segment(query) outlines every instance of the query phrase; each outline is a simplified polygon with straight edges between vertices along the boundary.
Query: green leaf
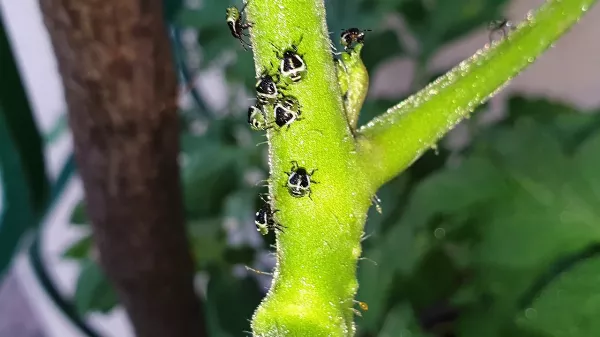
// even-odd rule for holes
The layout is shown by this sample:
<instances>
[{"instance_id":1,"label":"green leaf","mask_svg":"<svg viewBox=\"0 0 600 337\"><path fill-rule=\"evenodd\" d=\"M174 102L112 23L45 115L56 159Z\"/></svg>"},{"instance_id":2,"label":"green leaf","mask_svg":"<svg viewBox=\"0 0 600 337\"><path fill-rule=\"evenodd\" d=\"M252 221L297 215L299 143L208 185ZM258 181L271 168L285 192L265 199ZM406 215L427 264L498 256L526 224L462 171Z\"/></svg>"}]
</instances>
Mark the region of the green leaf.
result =
<instances>
[{"instance_id":1,"label":"green leaf","mask_svg":"<svg viewBox=\"0 0 600 337\"><path fill-rule=\"evenodd\" d=\"M528 123L524 123L513 132L502 135L498 140L497 151L501 153L501 162L497 162L506 172L514 189L512 197L503 204L498 204L486 228L487 232L479 248L480 261L488 263L496 263L512 267L532 267L546 260L579 250L591 243L600 240L600 230L596 225L600 215L591 205L594 201L593 194L581 192L580 187L588 185L593 181L580 181L581 176L577 174L579 168L573 165L562 152L556 138ZM527 144L527 150L523 151L522 144ZM504 243L511 242L510 246Z\"/></svg>"},{"instance_id":2,"label":"green leaf","mask_svg":"<svg viewBox=\"0 0 600 337\"><path fill-rule=\"evenodd\" d=\"M3 207L0 211L0 278L10 262L21 237L28 230L36 226L47 204L49 195L49 184L45 170L42 140L37 128L17 67L3 22L0 17L0 67L2 74L0 82L0 172L2 181Z\"/></svg>"},{"instance_id":3,"label":"green leaf","mask_svg":"<svg viewBox=\"0 0 600 337\"><path fill-rule=\"evenodd\" d=\"M369 310L363 314L363 318L358 323L362 331L375 333L386 313L387 299L387 290L392 285L394 273L392 269L381 263L384 258L384 253L380 246L375 245L363 252L363 256L369 259L359 262L359 266L357 272L358 281L360 285L356 298L368 304Z\"/></svg>"},{"instance_id":4,"label":"green leaf","mask_svg":"<svg viewBox=\"0 0 600 337\"><path fill-rule=\"evenodd\" d=\"M207 290L206 307L210 336L242 336L245 332L250 331L250 326L249 322L252 316L253 311L260 302L262 295L255 280L248 277L243 279L239 279L227 274L217 272L212 274L208 284Z\"/></svg>"},{"instance_id":5,"label":"green leaf","mask_svg":"<svg viewBox=\"0 0 600 337\"><path fill-rule=\"evenodd\" d=\"M600 132L599 131L580 146L574 156L574 160L573 165L577 167L580 179L578 181L577 189L580 191L582 199L587 200L590 202L598 201L600 198L600 158L598 154L600 150Z\"/></svg>"},{"instance_id":6,"label":"green leaf","mask_svg":"<svg viewBox=\"0 0 600 337\"><path fill-rule=\"evenodd\" d=\"M545 333L554 337L588 337L600 334L600 321L597 316L600 311L600 259L596 255L577 264L573 268L562 273L541 293L531 306L522 311L516 319L518 325Z\"/></svg>"},{"instance_id":7,"label":"green leaf","mask_svg":"<svg viewBox=\"0 0 600 337\"><path fill-rule=\"evenodd\" d=\"M200 9L183 9L175 16L175 23L180 26L183 26L199 28L205 28L211 26L221 25L223 31L228 31L227 27L225 11L227 6L221 0L204 0ZM241 9L239 4L237 8Z\"/></svg>"},{"instance_id":8,"label":"green leaf","mask_svg":"<svg viewBox=\"0 0 600 337\"><path fill-rule=\"evenodd\" d=\"M393 31L385 30L386 31L373 32L367 33L365 45L362 51L362 58L366 68L372 72L374 71L376 66L383 61L389 58L401 56L403 54L404 50L397 35Z\"/></svg>"},{"instance_id":9,"label":"green leaf","mask_svg":"<svg viewBox=\"0 0 600 337\"><path fill-rule=\"evenodd\" d=\"M569 125L556 126L538 111L531 111L532 118L525 111L521 117L480 134L473 141L474 146L466 151L461 165L455 168L447 168L429 176L416 187L399 223L390 229L380 249L385 249L384 256L395 257L379 264L383 268L406 274L413 269L406 267L426 263L429 250L452 247L452 260L441 264L448 266L453 263L472 270L470 281L457 293L470 308L461 315L460 336L539 336L537 332L515 327L511 323L521 300L538 278L562 258L600 241L600 213L592 206L600 202L600 161L597 155L600 151L600 127L593 130L585 123L592 117L575 113L569 109L543 101L534 103L550 111L555 110L561 118L568 117ZM586 141L574 151L567 150L564 142L583 128L594 135L585 137ZM436 285L427 285L430 280L442 279L439 275L447 275L433 265L439 276L412 274L417 285L438 290ZM432 296L431 291L412 289L406 285L402 285L411 295L413 306L433 301L420 299L423 295ZM445 236L443 240L435 239L434 230L444 228ZM452 296L451 292L447 292L440 297Z\"/></svg>"},{"instance_id":10,"label":"green leaf","mask_svg":"<svg viewBox=\"0 0 600 337\"><path fill-rule=\"evenodd\" d=\"M508 2L505 0L471 0L439 1L431 4L418 0L413 0L401 5L400 9L409 24L411 29L421 43L421 51L426 59L434 53L440 46L461 36L477 28L484 27L493 20L501 19L503 17L502 12L504 5Z\"/></svg>"},{"instance_id":11,"label":"green leaf","mask_svg":"<svg viewBox=\"0 0 600 337\"><path fill-rule=\"evenodd\" d=\"M396 178L382 187L376 194L380 200L380 205L382 212L380 215L374 205L370 208L365 227L365 235L369 235L369 238L363 243L367 246L377 245L377 242L371 243L371 240L378 241L384 234L387 227L397 222L399 214L402 210L402 202L408 192L409 177L407 173Z\"/></svg>"},{"instance_id":12,"label":"green leaf","mask_svg":"<svg viewBox=\"0 0 600 337\"><path fill-rule=\"evenodd\" d=\"M85 207L85 201L81 199L75 206L72 211L70 219L70 223L76 225L88 225L89 223L89 219L86 212Z\"/></svg>"},{"instance_id":13,"label":"green leaf","mask_svg":"<svg viewBox=\"0 0 600 337\"><path fill-rule=\"evenodd\" d=\"M483 158L474 156L467 159L459 169L447 169L434 173L421 182L415 189L402 216L398 221L386 234L383 246L385 250L384 256L390 256L386 260L390 268L403 274L408 274L433 245L434 239L434 229L430 229L427 225L436 217L467 212L474 215L485 209L486 205L493 203L494 199L502 195L504 188L501 181L495 178L498 173L492 164Z\"/></svg>"},{"instance_id":14,"label":"green leaf","mask_svg":"<svg viewBox=\"0 0 600 337\"><path fill-rule=\"evenodd\" d=\"M442 302L453 294L457 287L460 281L460 275L450 256L440 248L432 250L426 254L412 275L408 285L401 289L410 300L414 308L421 310Z\"/></svg>"},{"instance_id":15,"label":"green leaf","mask_svg":"<svg viewBox=\"0 0 600 337\"><path fill-rule=\"evenodd\" d=\"M68 131L68 120L66 114L61 114L59 118L55 122L48 133L44 137L44 144L50 145L54 143L62 136Z\"/></svg>"},{"instance_id":16,"label":"green leaf","mask_svg":"<svg viewBox=\"0 0 600 337\"><path fill-rule=\"evenodd\" d=\"M203 270L215 265L221 265L225 263L223 256L227 247L224 234L221 228L222 221L221 218L214 218L188 222L187 224L188 236L190 243L192 254L193 255L197 270Z\"/></svg>"},{"instance_id":17,"label":"green leaf","mask_svg":"<svg viewBox=\"0 0 600 337\"><path fill-rule=\"evenodd\" d=\"M236 40L226 28L224 17L221 23L222 25L205 27L198 32L198 42L201 47L202 55L203 57L202 68L206 68L212 66L215 59L218 63L220 57L222 57L224 52L227 52L233 49L236 53L238 59L248 59L252 60L251 53L245 53L243 48L238 40Z\"/></svg>"},{"instance_id":18,"label":"green leaf","mask_svg":"<svg viewBox=\"0 0 600 337\"><path fill-rule=\"evenodd\" d=\"M78 260L81 260L88 257L89 259L93 243L91 234L79 240L73 244L62 254L63 258Z\"/></svg>"},{"instance_id":19,"label":"green leaf","mask_svg":"<svg viewBox=\"0 0 600 337\"><path fill-rule=\"evenodd\" d=\"M236 162L243 153L238 148L222 146L218 143L209 141L205 138L184 135L182 142L182 147L185 153L185 157L182 174L184 194L184 202L187 215L190 219L208 216L216 216L221 208L223 199L236 188L238 184Z\"/></svg>"},{"instance_id":20,"label":"green leaf","mask_svg":"<svg viewBox=\"0 0 600 337\"><path fill-rule=\"evenodd\" d=\"M174 17L178 14L181 9L183 4L183 0L163 0L163 8L164 16L166 21L171 21L173 17Z\"/></svg>"},{"instance_id":21,"label":"green leaf","mask_svg":"<svg viewBox=\"0 0 600 337\"><path fill-rule=\"evenodd\" d=\"M580 111L564 103L557 102L544 99L531 99L517 96L510 98L508 108L508 116L500 123L503 125L514 125L524 114L534 120L556 136L566 151L570 153L591 135L600 129L600 114L597 110L593 111Z\"/></svg>"},{"instance_id":22,"label":"green leaf","mask_svg":"<svg viewBox=\"0 0 600 337\"><path fill-rule=\"evenodd\" d=\"M239 190L227 196L224 201L224 216L232 218L242 223L247 221L252 217L256 211L254 208L256 198L257 200L258 191L249 189L245 189L243 190Z\"/></svg>"},{"instance_id":23,"label":"green leaf","mask_svg":"<svg viewBox=\"0 0 600 337\"><path fill-rule=\"evenodd\" d=\"M118 304L117 296L113 287L109 282L104 273L96 263L90 260L85 260L82 265L82 269L77 282L75 294L75 306L78 312L83 315L92 312L98 312L107 313Z\"/></svg>"},{"instance_id":24,"label":"green leaf","mask_svg":"<svg viewBox=\"0 0 600 337\"><path fill-rule=\"evenodd\" d=\"M401 336L420 337L425 337L426 335L420 330L418 321L409 303L404 303L396 305L387 315L382 328L377 336L380 337L397 337Z\"/></svg>"},{"instance_id":25,"label":"green leaf","mask_svg":"<svg viewBox=\"0 0 600 337\"><path fill-rule=\"evenodd\" d=\"M0 210L0 279L11 260L20 238L27 230L34 227L36 223L32 202L30 196L30 187L24 175L23 164L17 149L10 136L5 123L2 106L0 106L0 177L2 180L2 198L3 204Z\"/></svg>"},{"instance_id":26,"label":"green leaf","mask_svg":"<svg viewBox=\"0 0 600 337\"><path fill-rule=\"evenodd\" d=\"M19 74L19 69L15 60L2 20L0 20L0 67L2 71L2 79L0 83L0 105L3 110L4 122L6 126L5 132L8 132L19 155L24 175L30 187L33 210L36 216L41 216L46 207L49 194L49 184L44 157L43 141L36 124L34 115L28 100L24 85Z\"/></svg>"},{"instance_id":27,"label":"green leaf","mask_svg":"<svg viewBox=\"0 0 600 337\"><path fill-rule=\"evenodd\" d=\"M237 54L235 61L229 64L225 69L226 75L228 80L232 82L236 81L242 83L249 89L255 90L254 86L256 82L254 67L252 58L248 56L244 55Z\"/></svg>"}]
</instances>

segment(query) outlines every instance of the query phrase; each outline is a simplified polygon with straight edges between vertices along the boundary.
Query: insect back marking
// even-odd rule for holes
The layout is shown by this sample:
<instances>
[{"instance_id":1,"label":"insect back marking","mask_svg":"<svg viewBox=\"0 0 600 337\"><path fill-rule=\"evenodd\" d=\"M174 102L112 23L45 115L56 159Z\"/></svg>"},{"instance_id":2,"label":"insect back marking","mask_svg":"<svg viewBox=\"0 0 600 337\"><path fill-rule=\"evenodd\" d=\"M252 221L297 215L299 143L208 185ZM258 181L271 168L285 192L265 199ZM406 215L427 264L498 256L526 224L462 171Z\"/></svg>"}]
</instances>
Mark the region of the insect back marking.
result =
<instances>
[{"instance_id":1,"label":"insect back marking","mask_svg":"<svg viewBox=\"0 0 600 337\"><path fill-rule=\"evenodd\" d=\"M318 169L313 169L309 174L305 167L300 167L296 161L291 161L292 167L290 172L285 172L288 176L287 183L283 186L287 187L288 191L290 195L296 198L300 198L308 195L311 199L311 183L319 183L312 180L312 176Z\"/></svg>"},{"instance_id":2,"label":"insect back marking","mask_svg":"<svg viewBox=\"0 0 600 337\"><path fill-rule=\"evenodd\" d=\"M278 78L275 74L270 74L265 70L259 77L255 86L257 94L257 99L260 104L264 105L273 104L279 95L279 91L277 87Z\"/></svg>"},{"instance_id":3,"label":"insect back marking","mask_svg":"<svg viewBox=\"0 0 600 337\"><path fill-rule=\"evenodd\" d=\"M365 32L369 32L372 30L361 30L357 28L349 28L344 30L343 29L340 36L341 38L340 42L346 51L353 49L355 44L363 44L365 37Z\"/></svg>"},{"instance_id":4,"label":"insect back marking","mask_svg":"<svg viewBox=\"0 0 600 337\"><path fill-rule=\"evenodd\" d=\"M250 43L243 39L244 36L248 37L249 35L244 31L251 27L252 27L252 23L245 21L244 13L245 9L249 2L248 0L240 10L235 6L228 7L226 10L226 21L231 33L233 37L239 40L243 48L246 50L251 47Z\"/></svg>"},{"instance_id":5,"label":"insect back marking","mask_svg":"<svg viewBox=\"0 0 600 337\"><path fill-rule=\"evenodd\" d=\"M270 200L266 200L261 194L261 200L263 201L263 205L255 214L255 225L257 226L257 230L263 235L267 235L269 231L274 231L278 230L282 232L285 226L278 223L274 218L274 214L280 210L273 210L271 205Z\"/></svg>"},{"instance_id":6,"label":"insect back marking","mask_svg":"<svg viewBox=\"0 0 600 337\"><path fill-rule=\"evenodd\" d=\"M307 67L302 55L300 55L298 51L298 47L303 39L303 34L298 43L293 43L290 47L283 50L272 43L271 44L275 49L277 57L279 60L279 70L281 74L284 78L288 78L294 83L300 81L307 71Z\"/></svg>"},{"instance_id":7,"label":"insect back marking","mask_svg":"<svg viewBox=\"0 0 600 337\"><path fill-rule=\"evenodd\" d=\"M264 110L265 108L262 104L258 103L253 105L248 108L248 123L253 130L261 131L267 129L271 127L267 121L266 114Z\"/></svg>"},{"instance_id":8,"label":"insect back marking","mask_svg":"<svg viewBox=\"0 0 600 337\"><path fill-rule=\"evenodd\" d=\"M297 120L301 120L301 109L299 101L295 97L289 96L284 96L283 99L277 101L274 107L274 117L276 125L281 128L287 125L288 129L289 129L292 123Z\"/></svg>"}]
</instances>

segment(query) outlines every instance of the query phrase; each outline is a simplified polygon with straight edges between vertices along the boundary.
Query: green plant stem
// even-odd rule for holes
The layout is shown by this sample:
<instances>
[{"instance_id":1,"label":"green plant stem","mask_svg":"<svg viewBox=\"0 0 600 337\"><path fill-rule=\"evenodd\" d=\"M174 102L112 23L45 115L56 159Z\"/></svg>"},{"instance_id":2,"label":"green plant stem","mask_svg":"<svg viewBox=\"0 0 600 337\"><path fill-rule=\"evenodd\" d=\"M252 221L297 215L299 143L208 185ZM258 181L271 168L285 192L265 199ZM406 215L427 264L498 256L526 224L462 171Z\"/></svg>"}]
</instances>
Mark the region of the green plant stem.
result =
<instances>
[{"instance_id":1,"label":"green plant stem","mask_svg":"<svg viewBox=\"0 0 600 337\"><path fill-rule=\"evenodd\" d=\"M432 147L448 131L462 119L468 116L478 106L491 97L516 75L528 66L557 40L564 33L594 4L597 0L549 0L534 13L529 13L527 17L509 37L491 47L487 45L449 72L411 97L390 109L385 113L358 130L358 135L362 160L369 167L379 186L397 175L413 163L423 152Z\"/></svg>"},{"instance_id":2,"label":"green plant stem","mask_svg":"<svg viewBox=\"0 0 600 337\"><path fill-rule=\"evenodd\" d=\"M504 42L484 49L426 88L361 128L354 139L346 118L326 25L323 0L251 0L246 9L249 20L257 77L265 72L278 74L278 53L295 45L307 66L307 72L299 82L283 85L284 79L280 79L280 88L286 96L296 96L302 108L301 120L297 120L289 127L268 129L270 176L269 183L270 197L277 212L274 219L284 226L284 232L277 232L276 265L271 289L253 316L252 327L254 336L354 336L353 302L358 286L355 275L357 263L361 253L360 240L371 198L379 186L402 171L446 132L530 63L547 48L583 14L582 7L590 6L595 0L550 1L526 21ZM310 172L315 169L310 197L294 198L289 194L286 183L293 160ZM267 106L268 119L273 121L273 106Z\"/></svg>"},{"instance_id":3,"label":"green plant stem","mask_svg":"<svg viewBox=\"0 0 600 337\"><path fill-rule=\"evenodd\" d=\"M280 62L276 52L296 45L307 66L307 73L299 82L288 84L285 94L297 97L302 107L302 120L296 121L288 128L269 130L270 190L278 222L285 226L284 232L277 233L277 262L271 289L255 313L252 322L253 333L257 336L352 336L354 328L352 302L358 286L356 279L356 265L361 253L360 238L373 191L357 160L354 141L345 116L325 22L325 8L322 0L251 0L247 7L248 21L252 22L251 32L257 76L265 70L275 73ZM317 169L312 179L319 183L311 185L311 197L293 198L285 187L292 160L309 171ZM272 120L273 107L267 107L267 112Z\"/></svg>"},{"instance_id":4,"label":"green plant stem","mask_svg":"<svg viewBox=\"0 0 600 337\"><path fill-rule=\"evenodd\" d=\"M349 52L345 52L341 54L341 60L347 70L347 93L345 94L344 101L348 122L352 130L355 130L358 122L360 111L368 92L369 82L369 78L367 70L360 56L364 44L358 44Z\"/></svg>"}]
</instances>

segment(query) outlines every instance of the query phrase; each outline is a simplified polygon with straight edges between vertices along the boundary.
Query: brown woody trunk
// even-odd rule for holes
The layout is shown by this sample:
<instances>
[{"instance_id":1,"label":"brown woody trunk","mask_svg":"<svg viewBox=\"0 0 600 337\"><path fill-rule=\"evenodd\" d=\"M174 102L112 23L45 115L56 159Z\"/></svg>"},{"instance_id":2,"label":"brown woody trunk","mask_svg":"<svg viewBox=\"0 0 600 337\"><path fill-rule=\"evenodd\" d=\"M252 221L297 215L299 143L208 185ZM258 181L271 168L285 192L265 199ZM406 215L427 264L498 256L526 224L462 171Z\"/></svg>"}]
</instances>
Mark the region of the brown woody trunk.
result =
<instances>
[{"instance_id":1,"label":"brown woody trunk","mask_svg":"<svg viewBox=\"0 0 600 337\"><path fill-rule=\"evenodd\" d=\"M176 110L176 81L166 28L162 18L161 0L40 0L41 9L54 47L69 109L69 121L74 137L76 159L84 187L87 210L93 226L94 239L99 251L101 264L113 283L139 337L193 337L206 336L202 309L193 287L194 268L185 235L178 165L178 118Z\"/></svg>"}]
</instances>

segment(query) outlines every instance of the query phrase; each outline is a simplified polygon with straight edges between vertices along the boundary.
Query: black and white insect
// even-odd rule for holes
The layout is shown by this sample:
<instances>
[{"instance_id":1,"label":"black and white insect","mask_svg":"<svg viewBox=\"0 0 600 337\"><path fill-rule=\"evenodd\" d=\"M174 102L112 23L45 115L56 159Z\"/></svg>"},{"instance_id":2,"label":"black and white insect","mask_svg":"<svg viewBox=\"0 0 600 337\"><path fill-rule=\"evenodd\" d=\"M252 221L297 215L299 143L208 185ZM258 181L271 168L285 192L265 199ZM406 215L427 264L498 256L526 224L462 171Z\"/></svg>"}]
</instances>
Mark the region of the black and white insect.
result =
<instances>
[{"instance_id":1,"label":"black and white insect","mask_svg":"<svg viewBox=\"0 0 600 337\"><path fill-rule=\"evenodd\" d=\"M267 121L266 115L264 111L264 106L260 104L256 104L248 107L248 123L253 130L261 131L270 128L270 126Z\"/></svg>"},{"instance_id":2,"label":"black and white insect","mask_svg":"<svg viewBox=\"0 0 600 337\"><path fill-rule=\"evenodd\" d=\"M265 105L272 103L278 98L279 92L277 86L277 76L273 76L265 72L258 79L256 84L257 98L260 104Z\"/></svg>"},{"instance_id":3,"label":"black and white insect","mask_svg":"<svg viewBox=\"0 0 600 337\"><path fill-rule=\"evenodd\" d=\"M239 40L243 48L247 51L249 47L251 47L250 43L244 40L242 36L250 36L244 31L249 28L252 27L252 23L248 22L245 22L244 18L243 13L248 3L247 1L240 11L236 6L228 7L226 10L226 21L229 28L233 37Z\"/></svg>"},{"instance_id":4,"label":"black and white insect","mask_svg":"<svg viewBox=\"0 0 600 337\"><path fill-rule=\"evenodd\" d=\"M310 179L314 173L317 169L313 169L310 173L303 167L300 167L296 161L291 161L292 165L291 172L285 172L288 176L287 183L286 181L285 187L287 187L289 192L292 197L299 198L308 195L312 200L311 195L312 192L310 187L311 183L319 183Z\"/></svg>"},{"instance_id":5,"label":"black and white insect","mask_svg":"<svg viewBox=\"0 0 600 337\"><path fill-rule=\"evenodd\" d=\"M288 129L289 129L292 123L297 120L301 120L301 110L300 105L297 99L293 97L289 96L285 96L282 100L278 100L275 105L273 110L275 123L279 128L283 127L287 125Z\"/></svg>"},{"instance_id":6,"label":"black and white insect","mask_svg":"<svg viewBox=\"0 0 600 337\"><path fill-rule=\"evenodd\" d=\"M361 30L357 28L350 28L342 30L341 37L341 43L345 50L347 51L353 48L353 45L356 43L360 44L364 43L365 36L365 32L368 32L372 30Z\"/></svg>"},{"instance_id":7,"label":"black and white insect","mask_svg":"<svg viewBox=\"0 0 600 337\"><path fill-rule=\"evenodd\" d=\"M274 214L280 210L273 210L271 206L269 201L265 200L261 195L261 198L264 202L263 206L256 212L255 217L255 223L259 232L263 235L267 235L270 230L273 231L278 230L283 232L284 226L278 223L274 218Z\"/></svg>"},{"instance_id":8,"label":"black and white insect","mask_svg":"<svg viewBox=\"0 0 600 337\"><path fill-rule=\"evenodd\" d=\"M276 46L272 44L277 51L277 56L280 60L279 70L282 76L289 79L295 83L301 80L307 69L306 64L302 56L298 52L298 46L302 41L302 36L297 44L294 44L289 48L282 51Z\"/></svg>"},{"instance_id":9,"label":"black and white insect","mask_svg":"<svg viewBox=\"0 0 600 337\"><path fill-rule=\"evenodd\" d=\"M490 44L492 44L494 40L493 38L496 34L500 33L503 40L508 35L509 31L515 30L516 28L512 22L505 18L491 21L488 25L488 28L490 32L489 35Z\"/></svg>"}]
</instances>

